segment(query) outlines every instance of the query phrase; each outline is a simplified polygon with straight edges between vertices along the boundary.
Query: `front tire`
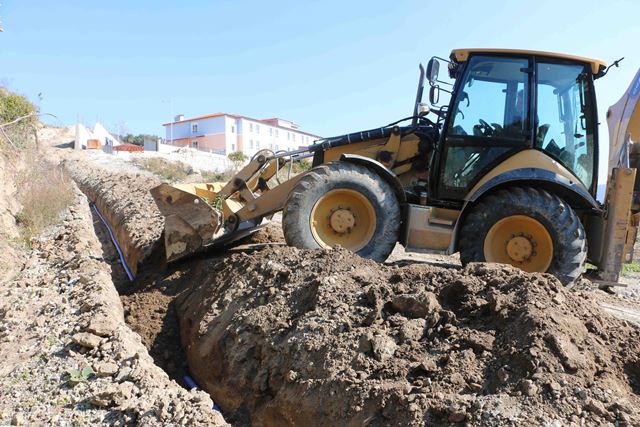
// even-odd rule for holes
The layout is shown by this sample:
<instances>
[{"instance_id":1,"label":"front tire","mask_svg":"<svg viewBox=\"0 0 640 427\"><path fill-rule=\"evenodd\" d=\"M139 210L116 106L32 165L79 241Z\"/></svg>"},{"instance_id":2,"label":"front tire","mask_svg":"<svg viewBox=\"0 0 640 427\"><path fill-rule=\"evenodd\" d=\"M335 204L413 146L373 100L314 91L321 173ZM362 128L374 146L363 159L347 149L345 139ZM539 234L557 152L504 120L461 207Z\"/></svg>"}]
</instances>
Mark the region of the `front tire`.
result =
<instances>
[{"instance_id":1,"label":"front tire","mask_svg":"<svg viewBox=\"0 0 640 427\"><path fill-rule=\"evenodd\" d=\"M465 219L461 230L460 247L460 254L463 265L472 262L496 262L510 264L528 272L547 272L557 277L564 286L571 286L583 272L587 251L586 233L574 210L563 200L547 191L528 187L514 187L497 191L482 199L473 209Z\"/></svg>"},{"instance_id":2,"label":"front tire","mask_svg":"<svg viewBox=\"0 0 640 427\"><path fill-rule=\"evenodd\" d=\"M306 249L329 248L339 245L356 253L360 256L382 262L387 258L394 248L400 234L401 216L400 205L390 185L366 167L345 162L332 162L317 167L308 172L293 188L283 210L283 232L288 245Z\"/></svg>"}]
</instances>

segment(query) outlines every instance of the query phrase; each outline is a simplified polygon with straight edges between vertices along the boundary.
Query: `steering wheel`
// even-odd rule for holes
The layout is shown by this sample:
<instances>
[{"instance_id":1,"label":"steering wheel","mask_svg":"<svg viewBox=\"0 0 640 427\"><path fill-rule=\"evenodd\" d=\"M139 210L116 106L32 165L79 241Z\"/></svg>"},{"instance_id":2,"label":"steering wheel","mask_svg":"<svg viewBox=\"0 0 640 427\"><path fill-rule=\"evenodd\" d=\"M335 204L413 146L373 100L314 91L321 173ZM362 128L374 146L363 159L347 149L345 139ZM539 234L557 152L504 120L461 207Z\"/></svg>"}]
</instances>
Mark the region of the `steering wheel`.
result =
<instances>
[{"instance_id":1,"label":"steering wheel","mask_svg":"<svg viewBox=\"0 0 640 427\"><path fill-rule=\"evenodd\" d=\"M491 136L495 134L495 130L492 126L482 119L479 119L480 127L481 130L484 136Z\"/></svg>"}]
</instances>

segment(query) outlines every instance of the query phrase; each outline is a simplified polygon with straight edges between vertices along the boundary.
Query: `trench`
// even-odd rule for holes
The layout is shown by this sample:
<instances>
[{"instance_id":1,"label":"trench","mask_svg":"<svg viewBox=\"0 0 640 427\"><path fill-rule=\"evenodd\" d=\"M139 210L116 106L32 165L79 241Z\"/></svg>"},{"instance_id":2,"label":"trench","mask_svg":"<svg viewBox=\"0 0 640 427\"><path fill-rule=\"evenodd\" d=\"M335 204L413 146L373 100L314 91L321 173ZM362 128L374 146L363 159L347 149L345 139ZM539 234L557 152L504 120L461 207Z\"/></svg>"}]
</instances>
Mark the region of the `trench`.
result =
<instances>
[{"instance_id":1,"label":"trench","mask_svg":"<svg viewBox=\"0 0 640 427\"><path fill-rule=\"evenodd\" d=\"M176 300L182 293L187 293L195 286L206 281L214 267L234 253L242 252L249 253L270 245L269 241L281 239L281 236L271 235L267 232L257 234L244 240L246 245L219 251L200 254L185 260L167 264L164 259L164 248L160 243L151 251L144 263L137 266L137 276L130 280L109 232L99 215L92 209L92 216L94 231L102 247L104 260L111 268L111 278L123 305L125 321L130 328L140 336L155 364L167 373L170 378L186 389L192 388L194 379L189 369L186 354L181 341L179 320L176 309ZM237 425L250 425L249 419L239 414L228 414L227 421ZM116 239L124 252L136 250L126 246L129 242L126 235L123 241ZM104 216L113 218L113 212L100 211ZM112 229L112 233L117 236L118 232ZM214 402L216 396L210 396Z\"/></svg>"},{"instance_id":2,"label":"trench","mask_svg":"<svg viewBox=\"0 0 640 427\"><path fill-rule=\"evenodd\" d=\"M92 211L94 230L102 246L105 261L111 266L111 277L123 305L126 323L141 336L143 343L148 350L156 365L163 369L170 377L184 387L189 388L185 381L184 377L189 374L185 353L180 341L179 326L174 301L177 296L189 288L191 281L191 263L186 262L177 265L167 266L162 260L161 248L156 248L145 265L131 282L106 227L96 213Z\"/></svg>"}]
</instances>

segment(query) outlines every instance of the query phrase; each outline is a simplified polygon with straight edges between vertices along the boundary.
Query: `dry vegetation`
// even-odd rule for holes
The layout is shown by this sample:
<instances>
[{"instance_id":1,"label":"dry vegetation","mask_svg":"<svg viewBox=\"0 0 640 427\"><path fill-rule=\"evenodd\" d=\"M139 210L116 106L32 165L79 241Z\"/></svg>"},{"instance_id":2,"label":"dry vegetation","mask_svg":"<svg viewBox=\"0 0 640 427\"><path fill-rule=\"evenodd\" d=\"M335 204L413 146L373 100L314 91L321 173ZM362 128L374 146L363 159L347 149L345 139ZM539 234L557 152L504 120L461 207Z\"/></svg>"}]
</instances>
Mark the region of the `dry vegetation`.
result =
<instances>
[{"instance_id":1,"label":"dry vegetation","mask_svg":"<svg viewBox=\"0 0 640 427\"><path fill-rule=\"evenodd\" d=\"M16 182L19 189L17 197L23 208L16 214L16 220L20 226L22 239L28 246L32 238L37 235L47 226L57 223L61 214L73 200L73 194L70 179L59 165L54 165L40 158L36 150L25 153L26 157L24 167L18 174Z\"/></svg>"},{"instance_id":2,"label":"dry vegetation","mask_svg":"<svg viewBox=\"0 0 640 427\"><path fill-rule=\"evenodd\" d=\"M178 182L184 180L188 176L194 173L193 168L189 165L183 162L167 160L159 157L154 157L152 158L140 158L133 161L137 166L150 172L151 172L161 178L170 182Z\"/></svg>"},{"instance_id":3,"label":"dry vegetation","mask_svg":"<svg viewBox=\"0 0 640 427\"><path fill-rule=\"evenodd\" d=\"M37 145L37 130L40 125L36 117L37 108L24 97L0 88L0 152L9 168L8 173L13 176L16 187L16 197L22 208L14 217L20 228L21 238L28 247L31 238L40 233L44 228L57 222L63 210L71 203L73 196L69 178L64 174L61 168L43 159Z\"/></svg>"}]
</instances>

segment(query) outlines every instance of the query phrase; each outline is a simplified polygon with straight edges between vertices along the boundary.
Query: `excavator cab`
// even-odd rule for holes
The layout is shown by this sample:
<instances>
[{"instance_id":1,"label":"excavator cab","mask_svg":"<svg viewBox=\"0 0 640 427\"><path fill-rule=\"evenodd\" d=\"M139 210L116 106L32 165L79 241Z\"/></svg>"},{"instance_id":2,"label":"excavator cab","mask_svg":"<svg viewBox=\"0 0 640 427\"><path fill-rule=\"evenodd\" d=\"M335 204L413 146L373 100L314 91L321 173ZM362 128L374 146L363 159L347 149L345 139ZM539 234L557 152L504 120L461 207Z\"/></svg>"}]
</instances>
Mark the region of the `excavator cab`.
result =
<instances>
[{"instance_id":1,"label":"excavator cab","mask_svg":"<svg viewBox=\"0 0 640 427\"><path fill-rule=\"evenodd\" d=\"M584 271L587 260L597 267L597 279L614 284L636 238L640 200L635 174L640 151L631 141L640 127L640 113L635 113L640 91L640 75L608 115L611 140L607 194L603 204L596 201L599 144L594 81L607 73L603 61L562 54L522 50L460 49L452 51L449 59L432 58L425 71L422 67L412 116L383 127L318 140L309 147L290 152L261 151L227 183L209 183L174 186L164 184L151 191L161 212L165 215L165 246L168 260L178 259L206 248L230 244L256 229L267 217L281 210L283 230L287 244L302 248L330 248L338 244L364 257L383 262L399 243L408 251L434 250L449 254L459 252L462 263L493 262L509 264L530 272L548 272L570 286ZM291 174L293 162L313 160L308 172ZM421 102L426 78L429 84L430 108Z\"/></svg>"}]
</instances>

